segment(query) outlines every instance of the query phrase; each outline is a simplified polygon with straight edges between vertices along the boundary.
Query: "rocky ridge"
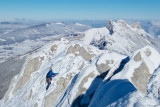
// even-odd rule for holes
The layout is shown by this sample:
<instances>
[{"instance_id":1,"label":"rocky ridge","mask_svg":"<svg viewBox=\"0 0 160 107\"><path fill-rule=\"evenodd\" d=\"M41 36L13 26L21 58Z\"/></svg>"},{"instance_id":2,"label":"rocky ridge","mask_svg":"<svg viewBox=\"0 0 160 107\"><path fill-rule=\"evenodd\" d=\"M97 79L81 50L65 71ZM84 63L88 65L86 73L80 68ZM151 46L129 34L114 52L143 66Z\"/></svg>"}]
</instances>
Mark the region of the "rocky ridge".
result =
<instances>
[{"instance_id":1,"label":"rocky ridge","mask_svg":"<svg viewBox=\"0 0 160 107\"><path fill-rule=\"evenodd\" d=\"M155 102L151 104L155 105L153 106L159 105L158 98L158 91L153 91L158 88L159 91L159 85L152 87L153 83L159 83L156 76L158 76L159 72L158 68L160 64L160 56L158 52L153 48L151 43L146 39L150 36L141 29L133 28L121 20L117 22L110 21L107 28L106 27L97 29L92 29L85 32L84 38L77 40L71 40L64 38L50 43L35 52L26 56L26 60L20 73L14 77L7 92L0 102L0 106L20 106L18 105L35 107L39 106L46 107L58 106L56 107L69 106L109 106L113 106L117 105L121 106L137 104L143 106L142 102L136 102L136 99L132 100L134 98L141 99L141 101L147 101L147 99L142 95L151 96L150 99ZM59 73L52 81L52 85L50 87L46 92L46 75L51 65L54 72ZM124 39L126 44L124 44L117 39ZM138 38L138 42L134 40ZM127 46L132 46L132 48L130 47L127 48ZM108 45L109 43L114 45ZM101 44L103 43L102 48ZM123 45L119 45L122 43ZM144 46L149 45L151 46Z\"/></svg>"}]
</instances>

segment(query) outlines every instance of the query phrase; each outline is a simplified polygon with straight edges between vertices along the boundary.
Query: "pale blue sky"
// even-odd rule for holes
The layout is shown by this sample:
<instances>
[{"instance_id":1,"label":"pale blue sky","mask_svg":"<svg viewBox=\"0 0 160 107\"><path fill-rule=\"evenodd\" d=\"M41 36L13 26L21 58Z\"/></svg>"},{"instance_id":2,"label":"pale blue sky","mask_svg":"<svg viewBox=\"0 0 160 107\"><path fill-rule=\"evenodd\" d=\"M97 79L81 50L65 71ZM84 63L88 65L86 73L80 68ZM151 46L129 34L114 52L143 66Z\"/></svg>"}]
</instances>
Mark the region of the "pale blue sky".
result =
<instances>
[{"instance_id":1,"label":"pale blue sky","mask_svg":"<svg viewBox=\"0 0 160 107\"><path fill-rule=\"evenodd\" d=\"M94 20L115 19L160 19L160 0L0 0L0 19L1 19L24 18L38 20L42 20L63 19L83 19L81 20L88 19Z\"/></svg>"}]
</instances>

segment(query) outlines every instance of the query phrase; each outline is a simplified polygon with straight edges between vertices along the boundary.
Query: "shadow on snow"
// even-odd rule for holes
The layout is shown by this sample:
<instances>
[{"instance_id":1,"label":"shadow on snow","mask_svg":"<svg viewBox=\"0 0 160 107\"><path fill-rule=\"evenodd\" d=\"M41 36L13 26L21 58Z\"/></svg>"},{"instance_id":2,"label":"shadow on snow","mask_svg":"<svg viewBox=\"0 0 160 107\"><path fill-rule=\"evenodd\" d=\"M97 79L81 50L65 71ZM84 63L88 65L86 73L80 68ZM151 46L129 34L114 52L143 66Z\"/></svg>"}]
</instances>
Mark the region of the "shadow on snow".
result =
<instances>
[{"instance_id":1,"label":"shadow on snow","mask_svg":"<svg viewBox=\"0 0 160 107\"><path fill-rule=\"evenodd\" d=\"M95 77L95 78L92 82L90 86L86 92L86 93L79 96L74 100L71 106L72 107L88 107L89 105L92 106L106 106L112 103L122 97L126 95L131 92L135 91L137 89L133 86L132 82L131 84L128 80L114 80L110 81L110 80L112 77L113 76L121 71L124 67L126 63L130 60L129 57L127 57L121 61L119 68L117 68L111 77L104 81L104 79L108 73L109 71L109 70Z\"/></svg>"}]
</instances>

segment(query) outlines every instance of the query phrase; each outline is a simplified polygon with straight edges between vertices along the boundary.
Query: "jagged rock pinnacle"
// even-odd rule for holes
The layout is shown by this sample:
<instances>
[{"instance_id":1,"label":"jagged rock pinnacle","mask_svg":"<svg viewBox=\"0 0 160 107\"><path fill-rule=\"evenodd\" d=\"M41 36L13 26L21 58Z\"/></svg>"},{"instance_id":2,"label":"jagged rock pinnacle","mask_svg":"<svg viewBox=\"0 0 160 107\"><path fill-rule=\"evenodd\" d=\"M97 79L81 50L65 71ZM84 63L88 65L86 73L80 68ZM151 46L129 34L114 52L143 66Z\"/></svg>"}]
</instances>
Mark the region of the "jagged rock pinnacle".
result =
<instances>
[{"instance_id":1,"label":"jagged rock pinnacle","mask_svg":"<svg viewBox=\"0 0 160 107\"><path fill-rule=\"evenodd\" d=\"M114 29L113 21L111 20L109 20L106 27L109 31L111 35L114 33L113 27Z\"/></svg>"}]
</instances>

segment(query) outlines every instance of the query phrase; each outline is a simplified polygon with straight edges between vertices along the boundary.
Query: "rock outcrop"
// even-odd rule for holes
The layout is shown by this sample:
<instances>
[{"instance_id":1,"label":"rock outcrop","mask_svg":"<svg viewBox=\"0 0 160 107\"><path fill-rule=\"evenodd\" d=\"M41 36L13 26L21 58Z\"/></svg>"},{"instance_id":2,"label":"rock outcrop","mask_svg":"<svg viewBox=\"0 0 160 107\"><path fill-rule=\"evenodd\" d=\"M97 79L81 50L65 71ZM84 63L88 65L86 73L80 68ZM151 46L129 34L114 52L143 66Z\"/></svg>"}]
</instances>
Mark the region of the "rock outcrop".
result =
<instances>
[{"instance_id":1,"label":"rock outcrop","mask_svg":"<svg viewBox=\"0 0 160 107\"><path fill-rule=\"evenodd\" d=\"M28 62L25 67L24 71L22 75L24 76L20 77L19 81L17 83L13 92L13 95L15 95L19 89L23 87L30 79L31 78L31 74L36 71L41 67L42 62L44 59L44 57L38 57L34 58L28 61Z\"/></svg>"},{"instance_id":2,"label":"rock outcrop","mask_svg":"<svg viewBox=\"0 0 160 107\"><path fill-rule=\"evenodd\" d=\"M44 98L45 101L44 106L47 107L52 107L55 103L56 105L56 101L58 97L58 96L62 94L63 91L64 93L65 89L66 89L73 78L74 75L70 74L67 74L66 78L62 77L56 82L57 85L53 91L52 92L51 91L49 95L45 96L45 100Z\"/></svg>"},{"instance_id":3,"label":"rock outcrop","mask_svg":"<svg viewBox=\"0 0 160 107\"><path fill-rule=\"evenodd\" d=\"M134 55L133 59L136 63L140 63L140 65L139 66L134 68L133 77L131 78L132 82L137 88L138 89L142 92L146 94L147 92L147 84L154 71L151 71L152 68L154 70L155 68L156 70L156 66L154 69L153 68L147 60L151 60L150 55L151 57L153 52L154 54L155 49L154 51L151 47L145 47ZM152 52L151 51L152 49Z\"/></svg>"},{"instance_id":4,"label":"rock outcrop","mask_svg":"<svg viewBox=\"0 0 160 107\"><path fill-rule=\"evenodd\" d=\"M126 57L126 56L118 54L119 53L110 52L106 52L106 53L101 55L97 61L96 66L97 64L97 69L99 73L103 73L111 69L116 63L120 63L120 61ZM115 55L116 57L117 58L114 57Z\"/></svg>"},{"instance_id":5,"label":"rock outcrop","mask_svg":"<svg viewBox=\"0 0 160 107\"><path fill-rule=\"evenodd\" d=\"M149 69L145 63L146 62L142 62L140 66L134 70L133 76L132 79L133 84L142 92L146 94L147 92L147 91L146 87L149 80L151 76L150 71L149 73Z\"/></svg>"},{"instance_id":6,"label":"rock outcrop","mask_svg":"<svg viewBox=\"0 0 160 107\"><path fill-rule=\"evenodd\" d=\"M106 28L108 29L111 35L114 33L114 27L113 23L115 23L111 20L109 21L108 22Z\"/></svg>"},{"instance_id":7,"label":"rock outcrop","mask_svg":"<svg viewBox=\"0 0 160 107\"><path fill-rule=\"evenodd\" d=\"M89 53L89 52L85 50L83 46L81 46L78 44L77 43L74 47L72 46L69 47L66 53L66 54L70 54L71 53L75 55L76 56L80 56L84 58L85 60L90 61L94 56L94 55Z\"/></svg>"},{"instance_id":8,"label":"rock outcrop","mask_svg":"<svg viewBox=\"0 0 160 107\"><path fill-rule=\"evenodd\" d=\"M118 76L122 78L126 78L130 80L139 91L141 91L141 92L146 94L147 92L147 84L155 69L159 66L160 62L160 59L157 60L159 61L155 61L155 55L158 58L160 58L160 56L158 52L154 49L154 48L147 46L143 48L139 50L138 50L132 55L130 60L126 65L122 71L118 74L117 75L117 76L115 74L115 77L118 77Z\"/></svg>"}]
</instances>

